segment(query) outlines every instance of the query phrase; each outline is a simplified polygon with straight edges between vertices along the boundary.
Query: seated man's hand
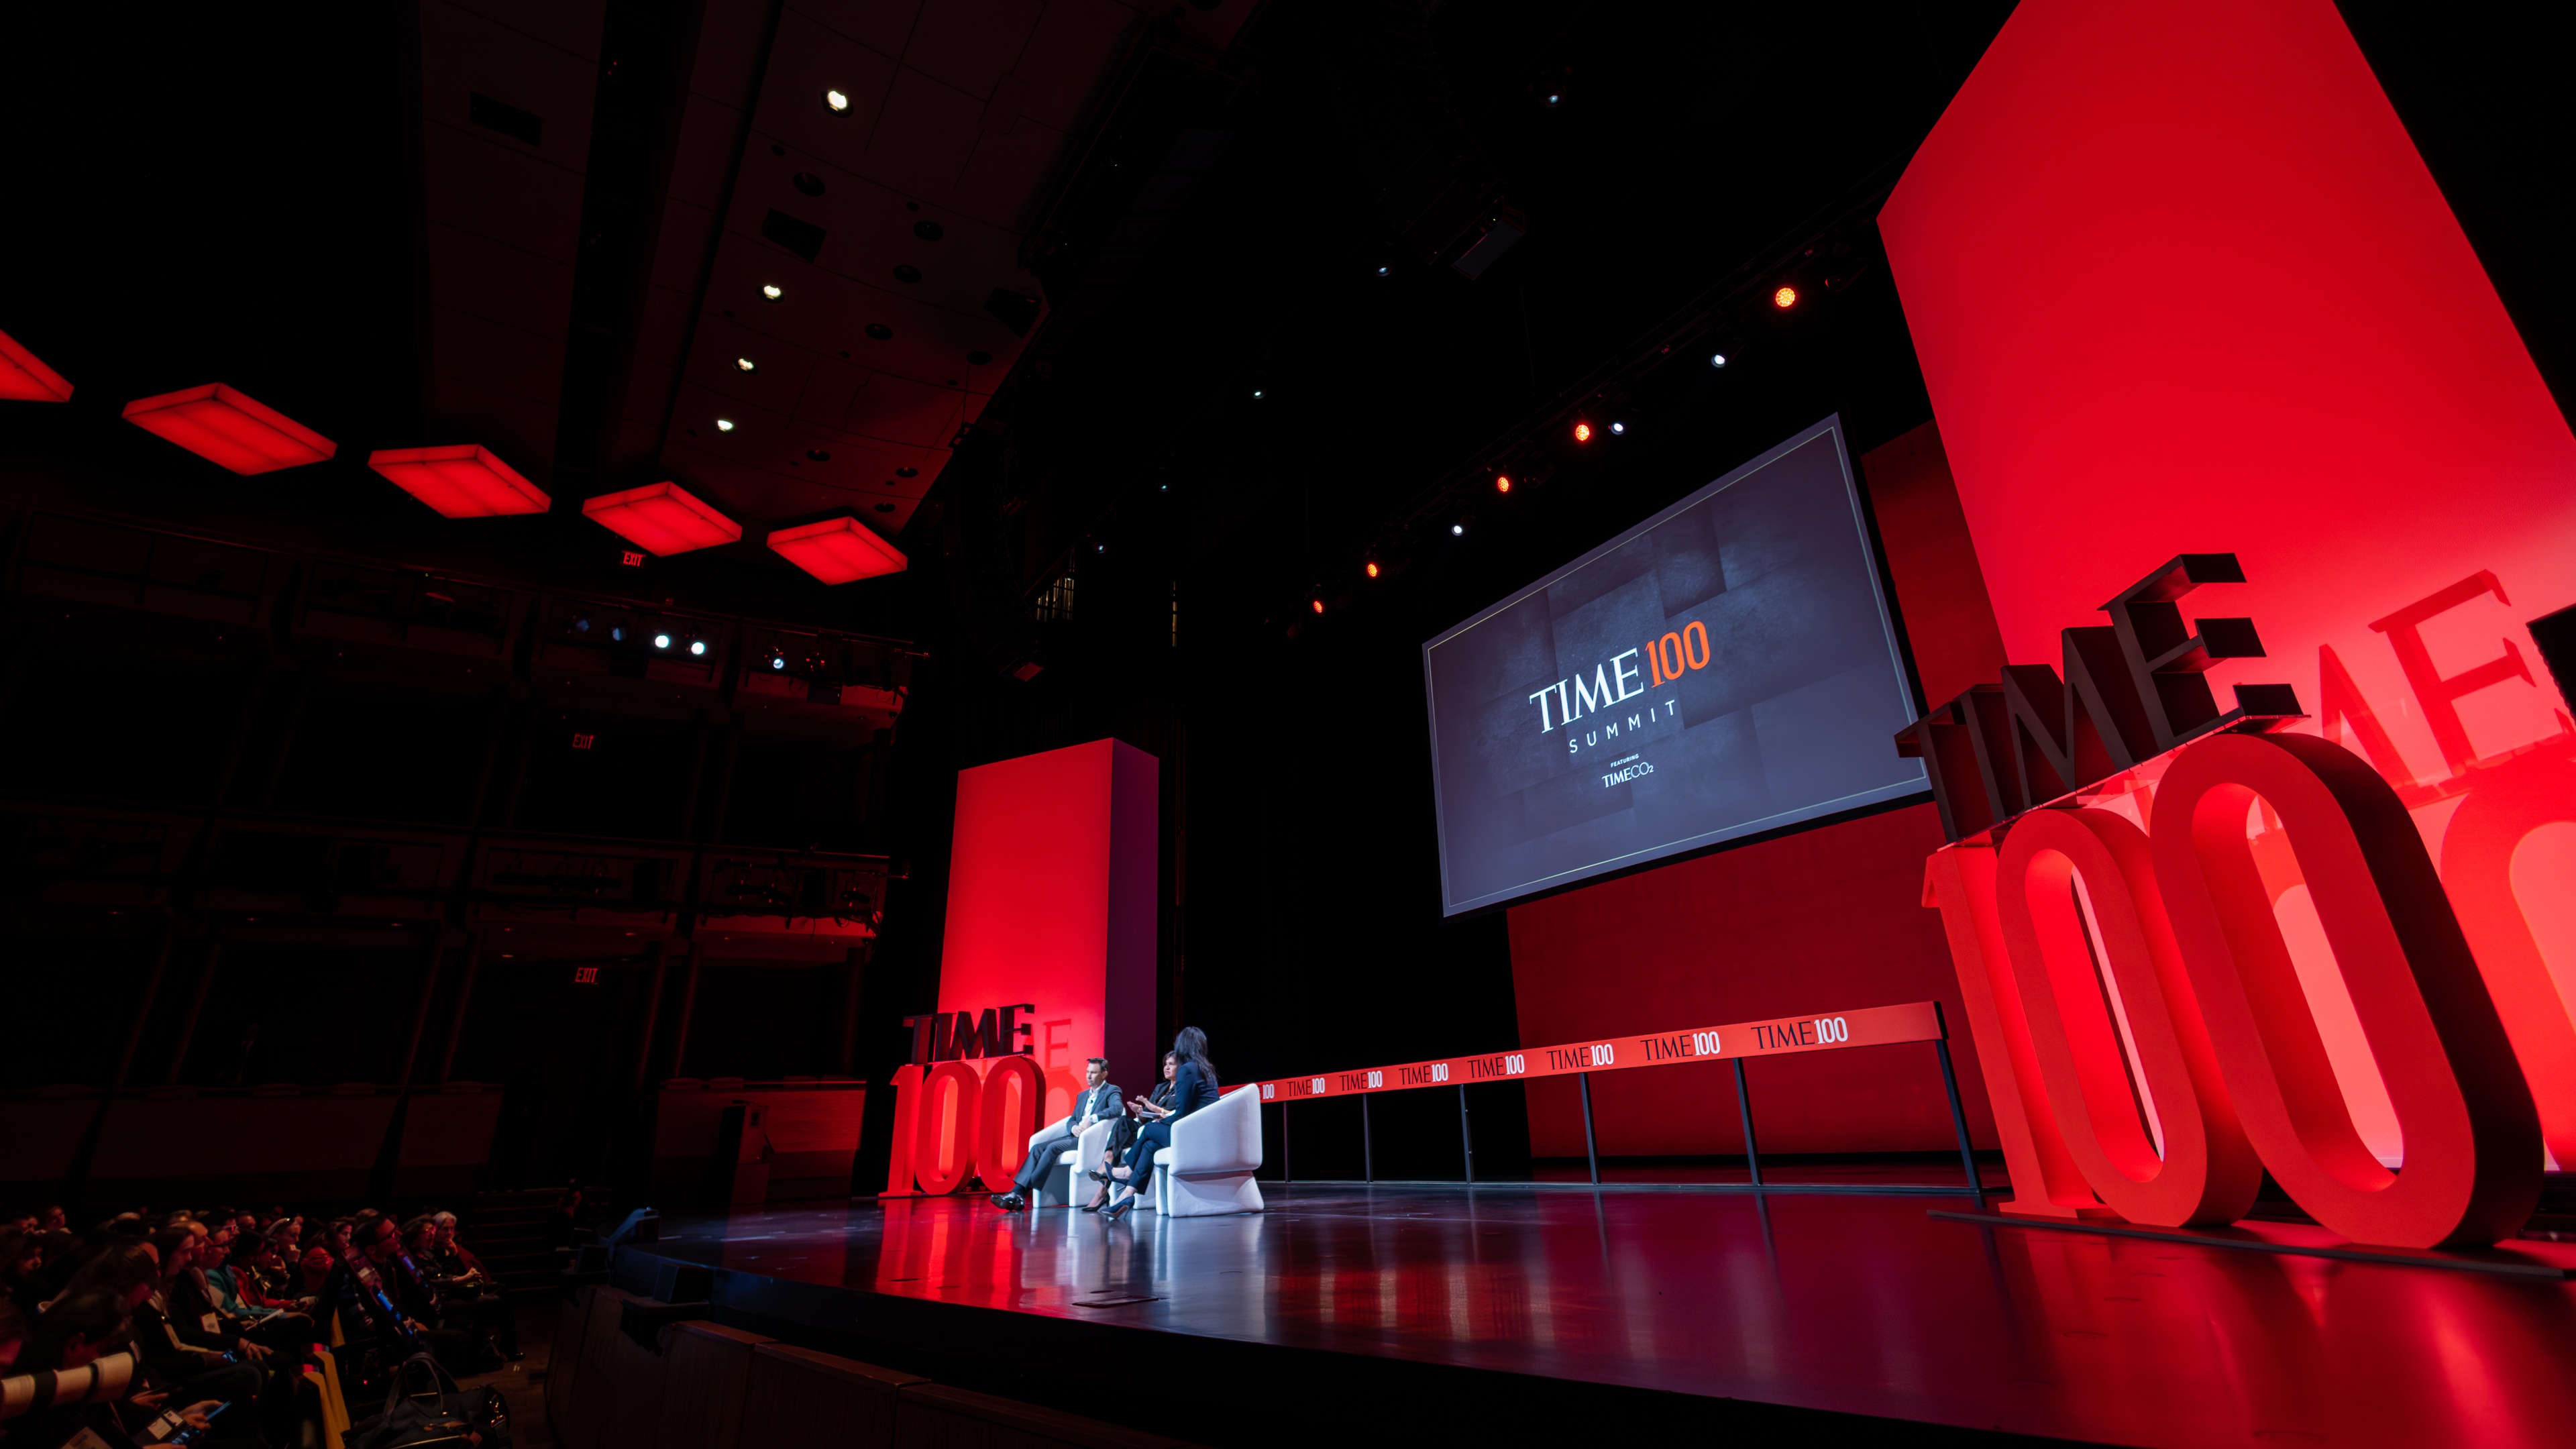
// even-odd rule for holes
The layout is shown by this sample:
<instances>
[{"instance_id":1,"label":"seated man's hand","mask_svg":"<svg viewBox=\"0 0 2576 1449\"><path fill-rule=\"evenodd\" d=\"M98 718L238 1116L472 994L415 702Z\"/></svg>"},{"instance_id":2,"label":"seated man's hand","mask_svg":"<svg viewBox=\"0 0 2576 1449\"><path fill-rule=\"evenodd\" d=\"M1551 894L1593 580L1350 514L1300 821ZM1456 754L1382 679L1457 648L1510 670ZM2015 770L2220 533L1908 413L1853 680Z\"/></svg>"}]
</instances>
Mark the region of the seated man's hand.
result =
<instances>
[{"instance_id":1,"label":"seated man's hand","mask_svg":"<svg viewBox=\"0 0 2576 1449\"><path fill-rule=\"evenodd\" d=\"M270 1355L270 1350L246 1339L239 1339L236 1346L246 1358L253 1361L264 1359Z\"/></svg>"}]
</instances>

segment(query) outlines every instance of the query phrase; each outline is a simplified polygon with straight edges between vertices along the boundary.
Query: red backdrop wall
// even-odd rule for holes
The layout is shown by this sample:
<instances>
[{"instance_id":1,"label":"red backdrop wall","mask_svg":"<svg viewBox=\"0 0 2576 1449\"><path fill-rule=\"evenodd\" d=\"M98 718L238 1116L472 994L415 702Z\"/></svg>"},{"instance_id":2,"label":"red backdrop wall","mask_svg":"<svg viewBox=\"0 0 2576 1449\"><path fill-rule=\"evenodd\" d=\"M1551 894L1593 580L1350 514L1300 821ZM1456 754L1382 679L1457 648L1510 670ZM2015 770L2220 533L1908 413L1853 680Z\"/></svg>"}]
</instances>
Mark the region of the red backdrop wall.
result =
<instances>
[{"instance_id":1,"label":"red backdrop wall","mask_svg":"<svg viewBox=\"0 0 2576 1449\"><path fill-rule=\"evenodd\" d=\"M1921 905L1923 858L1943 843L1935 811L1928 803L1698 858L1511 908L1509 926L1517 1007L1523 1044L1929 999L1941 1001L1955 1034L1965 1020L1938 916ZM1927 424L1859 460L1922 683L1930 697L1946 698L2000 668L2003 650L1936 428ZM1763 1152L1940 1150L1956 1142L1931 1047L1914 1045L1758 1061L1748 1065ZM1699 1155L1742 1151L1729 1067L1711 1064L1601 1074L1593 1079L1599 1147L1613 1155ZM1534 1154L1580 1157L1584 1148L1576 1084L1561 1078L1527 1086ZM1975 1141L1993 1146L1991 1119L1970 1051L1961 1053L1961 1084Z\"/></svg>"},{"instance_id":2,"label":"red backdrop wall","mask_svg":"<svg viewBox=\"0 0 2576 1449\"><path fill-rule=\"evenodd\" d=\"M1102 1053L1120 1085L1153 1080L1158 832L1158 761L1116 740L1101 740L961 771L938 1001L940 1011L976 1011L1024 1002L1038 1006L1030 1039L1048 1088L1041 1122L1063 1114L1082 1085L1085 1058Z\"/></svg>"},{"instance_id":3,"label":"red backdrop wall","mask_svg":"<svg viewBox=\"0 0 2576 1449\"><path fill-rule=\"evenodd\" d=\"M2576 723L2537 657L2525 621L2576 603L2576 442L2443 196L2330 0L2025 0L1915 156L1879 222L2005 644L2017 663L2056 663L2062 627L2101 621L2097 605L2179 552L2234 551L2249 582L2191 595L2185 612L2252 617L2268 654L2221 665L2216 681L2289 682L2315 729L2363 754L2405 797L2511 1033L2559 1163L2576 1158ZM2266 883L2357 1129L2385 1162L2403 1157L2398 1123L2294 861Z\"/></svg>"}]
</instances>

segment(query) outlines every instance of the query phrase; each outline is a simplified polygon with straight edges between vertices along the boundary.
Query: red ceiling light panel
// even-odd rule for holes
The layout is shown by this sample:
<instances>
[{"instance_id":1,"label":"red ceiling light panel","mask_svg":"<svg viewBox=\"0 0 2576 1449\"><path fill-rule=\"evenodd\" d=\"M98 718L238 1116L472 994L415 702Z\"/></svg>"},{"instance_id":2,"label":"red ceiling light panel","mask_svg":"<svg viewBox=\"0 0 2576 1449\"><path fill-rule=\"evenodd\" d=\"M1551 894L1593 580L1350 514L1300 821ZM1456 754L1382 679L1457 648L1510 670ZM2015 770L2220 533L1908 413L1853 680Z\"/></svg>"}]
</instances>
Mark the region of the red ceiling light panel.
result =
<instances>
[{"instance_id":1,"label":"red ceiling light panel","mask_svg":"<svg viewBox=\"0 0 2576 1449\"><path fill-rule=\"evenodd\" d=\"M741 526L672 482L664 482L591 498L584 502L583 514L658 557L736 541L743 535Z\"/></svg>"},{"instance_id":2,"label":"red ceiling light panel","mask_svg":"<svg viewBox=\"0 0 2576 1449\"><path fill-rule=\"evenodd\" d=\"M0 333L0 399L46 402L67 402L74 387L6 333Z\"/></svg>"},{"instance_id":3,"label":"red ceiling light panel","mask_svg":"<svg viewBox=\"0 0 2576 1449\"><path fill-rule=\"evenodd\" d=\"M909 566L905 555L855 518L846 516L775 531L767 537L770 548L825 584L838 584L900 572Z\"/></svg>"},{"instance_id":4,"label":"red ceiling light panel","mask_svg":"<svg viewBox=\"0 0 2576 1449\"><path fill-rule=\"evenodd\" d=\"M446 518L458 518L543 513L550 505L550 497L482 446L467 445L381 450L369 454L369 466Z\"/></svg>"},{"instance_id":5,"label":"red ceiling light panel","mask_svg":"<svg viewBox=\"0 0 2576 1449\"><path fill-rule=\"evenodd\" d=\"M189 451L244 476L325 461L336 454L335 442L228 386L209 384L129 402L123 409L124 418Z\"/></svg>"}]
</instances>

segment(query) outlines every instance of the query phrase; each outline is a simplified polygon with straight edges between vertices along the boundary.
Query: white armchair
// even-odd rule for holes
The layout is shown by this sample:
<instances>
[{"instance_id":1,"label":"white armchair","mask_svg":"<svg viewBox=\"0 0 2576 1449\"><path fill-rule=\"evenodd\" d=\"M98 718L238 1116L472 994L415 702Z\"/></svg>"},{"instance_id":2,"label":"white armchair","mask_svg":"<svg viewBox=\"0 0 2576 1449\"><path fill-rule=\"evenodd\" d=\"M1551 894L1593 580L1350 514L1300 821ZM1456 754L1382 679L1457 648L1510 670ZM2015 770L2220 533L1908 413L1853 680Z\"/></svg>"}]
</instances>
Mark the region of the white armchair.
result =
<instances>
[{"instance_id":1,"label":"white armchair","mask_svg":"<svg viewBox=\"0 0 2576 1449\"><path fill-rule=\"evenodd\" d=\"M1080 1134L1077 1148L1063 1152L1038 1181L1035 1194L1038 1206L1067 1206L1078 1199L1087 1201L1094 1186L1086 1174L1097 1169L1115 1118L1100 1119ZM1069 1114L1041 1127L1028 1139L1027 1151L1035 1151L1042 1142L1069 1130L1073 1120Z\"/></svg>"},{"instance_id":2,"label":"white armchair","mask_svg":"<svg viewBox=\"0 0 2576 1449\"><path fill-rule=\"evenodd\" d=\"M1261 1113L1257 1088L1244 1086L1172 1125L1172 1145L1157 1152L1154 1184L1157 1210L1165 1215L1186 1216L1261 1212L1266 1207L1254 1177L1263 1160Z\"/></svg>"}]
</instances>

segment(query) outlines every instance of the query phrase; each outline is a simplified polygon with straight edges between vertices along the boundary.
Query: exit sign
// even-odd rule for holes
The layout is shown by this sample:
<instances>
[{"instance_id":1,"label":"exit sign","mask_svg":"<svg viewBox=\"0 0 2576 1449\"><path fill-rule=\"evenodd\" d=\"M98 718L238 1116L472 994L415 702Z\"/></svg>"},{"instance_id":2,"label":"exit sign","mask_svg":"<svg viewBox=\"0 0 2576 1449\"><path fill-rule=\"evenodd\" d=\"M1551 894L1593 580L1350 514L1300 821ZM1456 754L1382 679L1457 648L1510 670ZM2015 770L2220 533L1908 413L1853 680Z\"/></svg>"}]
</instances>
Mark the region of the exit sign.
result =
<instances>
[{"instance_id":1,"label":"exit sign","mask_svg":"<svg viewBox=\"0 0 2576 1449\"><path fill-rule=\"evenodd\" d=\"M642 567L645 556L641 551L628 550L622 552L622 565L626 567Z\"/></svg>"},{"instance_id":2,"label":"exit sign","mask_svg":"<svg viewBox=\"0 0 2576 1449\"><path fill-rule=\"evenodd\" d=\"M576 968L573 979L575 984L596 984L598 980L599 968L595 966L583 966Z\"/></svg>"}]
</instances>

